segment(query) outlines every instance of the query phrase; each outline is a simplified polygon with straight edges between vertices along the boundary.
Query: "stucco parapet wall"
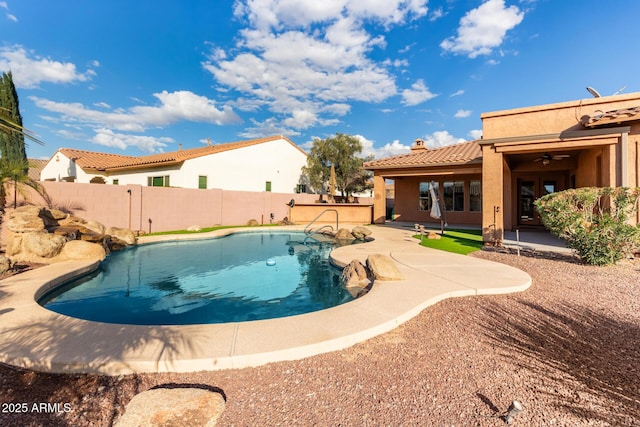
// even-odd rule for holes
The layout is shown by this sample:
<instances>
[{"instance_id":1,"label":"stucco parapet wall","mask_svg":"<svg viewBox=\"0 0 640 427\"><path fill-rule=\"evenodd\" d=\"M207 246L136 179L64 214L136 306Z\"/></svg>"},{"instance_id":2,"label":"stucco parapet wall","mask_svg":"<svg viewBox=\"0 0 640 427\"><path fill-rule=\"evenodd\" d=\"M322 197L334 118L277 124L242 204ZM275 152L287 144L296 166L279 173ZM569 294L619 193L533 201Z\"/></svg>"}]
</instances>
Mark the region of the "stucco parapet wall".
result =
<instances>
[{"instance_id":1,"label":"stucco parapet wall","mask_svg":"<svg viewBox=\"0 0 640 427\"><path fill-rule=\"evenodd\" d=\"M576 130L558 133L526 135L507 137L484 139L479 141L480 146L493 145L506 145L529 144L533 143L574 141L586 139L606 139L614 136L618 136L624 133L629 133L632 127L626 126L618 126L618 127L595 129ZM612 141L613 144L618 141Z\"/></svg>"},{"instance_id":2,"label":"stucco parapet wall","mask_svg":"<svg viewBox=\"0 0 640 427\"><path fill-rule=\"evenodd\" d=\"M597 98L586 98L578 100L568 101L556 103L502 110L481 113L480 118L484 119L514 115L571 108L581 107L583 108L597 106L604 104L617 104L628 101L640 101L640 91L634 93L611 96L605 96Z\"/></svg>"},{"instance_id":3,"label":"stucco parapet wall","mask_svg":"<svg viewBox=\"0 0 640 427\"><path fill-rule=\"evenodd\" d=\"M375 241L336 249L330 254L334 263L340 266L350 259L365 259L371 253L389 254L395 261L405 280L390 282L376 281L368 294L351 302L326 310L284 318L222 324L174 326L144 326L111 324L81 320L57 314L38 305L35 298L53 283L60 283L95 268L98 264L77 261L61 263L37 269L0 281L0 362L35 370L65 373L80 372L116 375L146 372L188 372L257 366L272 362L298 359L345 348L391 330L418 314L427 307L450 297L508 293L525 290L531 283L531 277L518 269L490 261L434 250L420 246L411 231L371 225ZM256 229L225 229L215 233L219 235L237 232L256 232ZM192 239L195 235L183 235L180 239ZM278 229L272 226L259 231ZM281 227L286 230L296 229L291 227Z\"/></svg>"}]
</instances>

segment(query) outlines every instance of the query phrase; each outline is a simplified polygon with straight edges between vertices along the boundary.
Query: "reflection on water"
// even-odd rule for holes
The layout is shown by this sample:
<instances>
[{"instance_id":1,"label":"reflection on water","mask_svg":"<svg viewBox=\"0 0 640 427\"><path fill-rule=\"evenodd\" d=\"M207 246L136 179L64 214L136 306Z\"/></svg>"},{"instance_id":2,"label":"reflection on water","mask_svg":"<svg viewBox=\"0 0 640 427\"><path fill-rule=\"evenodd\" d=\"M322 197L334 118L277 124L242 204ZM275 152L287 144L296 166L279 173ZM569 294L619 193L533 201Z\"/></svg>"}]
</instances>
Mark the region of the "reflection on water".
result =
<instances>
[{"instance_id":1,"label":"reflection on water","mask_svg":"<svg viewBox=\"0 0 640 427\"><path fill-rule=\"evenodd\" d=\"M104 262L98 271L74 281L43 297L39 303L56 312L83 319L122 324L192 324L232 322L282 317L325 309L353 299L341 285L339 279L340 271L329 264L328 257L333 245L319 242L300 233L245 233L216 239L146 245L114 253Z\"/></svg>"}]
</instances>

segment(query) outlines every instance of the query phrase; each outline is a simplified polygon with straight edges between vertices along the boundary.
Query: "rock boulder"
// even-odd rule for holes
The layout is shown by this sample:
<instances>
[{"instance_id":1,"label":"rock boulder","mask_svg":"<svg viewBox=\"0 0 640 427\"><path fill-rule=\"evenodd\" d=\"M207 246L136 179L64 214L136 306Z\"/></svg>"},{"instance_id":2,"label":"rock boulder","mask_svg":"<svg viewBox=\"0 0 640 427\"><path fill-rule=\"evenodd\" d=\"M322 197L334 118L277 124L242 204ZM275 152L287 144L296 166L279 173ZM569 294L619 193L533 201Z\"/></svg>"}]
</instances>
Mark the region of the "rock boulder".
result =
<instances>
[{"instance_id":1,"label":"rock boulder","mask_svg":"<svg viewBox=\"0 0 640 427\"><path fill-rule=\"evenodd\" d=\"M340 228L336 233L334 237L336 240L341 241L351 241L356 239L353 235L349 230L345 228Z\"/></svg>"},{"instance_id":2,"label":"rock boulder","mask_svg":"<svg viewBox=\"0 0 640 427\"><path fill-rule=\"evenodd\" d=\"M127 229L114 227L111 227L106 230L105 234L112 236L123 242L124 242L128 245L136 245L136 238L134 234L131 230Z\"/></svg>"},{"instance_id":3,"label":"rock boulder","mask_svg":"<svg viewBox=\"0 0 640 427\"><path fill-rule=\"evenodd\" d=\"M366 227L361 226L357 226L353 228L351 232L354 237L359 240L364 240L373 233Z\"/></svg>"},{"instance_id":4,"label":"rock boulder","mask_svg":"<svg viewBox=\"0 0 640 427\"><path fill-rule=\"evenodd\" d=\"M51 261L76 260L104 260L106 256L106 252L104 248L101 244L78 240L73 240L66 243L59 254Z\"/></svg>"},{"instance_id":5,"label":"rock boulder","mask_svg":"<svg viewBox=\"0 0 640 427\"><path fill-rule=\"evenodd\" d=\"M0 255L0 275L4 274L11 270L12 266L11 260L9 258L4 255Z\"/></svg>"},{"instance_id":6,"label":"rock boulder","mask_svg":"<svg viewBox=\"0 0 640 427\"><path fill-rule=\"evenodd\" d=\"M341 282L346 287L367 287L370 282L368 278L367 269L360 261L356 260L352 260L343 270L340 278Z\"/></svg>"},{"instance_id":7,"label":"rock boulder","mask_svg":"<svg viewBox=\"0 0 640 427\"><path fill-rule=\"evenodd\" d=\"M159 388L142 392L137 395L126 405L125 412L115 425L117 427L147 426L151 427L162 426L196 426L211 427L216 426L217 422L225 407L225 400L220 393L198 388Z\"/></svg>"},{"instance_id":8,"label":"rock boulder","mask_svg":"<svg viewBox=\"0 0 640 427\"><path fill-rule=\"evenodd\" d=\"M45 229L45 223L40 214L42 207L37 206L27 205L16 208L10 215L7 223L7 227L11 232L18 233L22 233L39 231Z\"/></svg>"},{"instance_id":9,"label":"rock boulder","mask_svg":"<svg viewBox=\"0 0 640 427\"><path fill-rule=\"evenodd\" d=\"M402 280L403 277L394 261L389 256L381 254L372 254L367 257L366 264L367 267L373 276L374 280L391 281Z\"/></svg>"},{"instance_id":10,"label":"rock boulder","mask_svg":"<svg viewBox=\"0 0 640 427\"><path fill-rule=\"evenodd\" d=\"M43 230L44 231L25 233L22 237L22 250L19 252L24 252L31 253L39 257L50 258L59 254L67 241L63 236L51 234Z\"/></svg>"},{"instance_id":11,"label":"rock boulder","mask_svg":"<svg viewBox=\"0 0 640 427\"><path fill-rule=\"evenodd\" d=\"M439 240L441 239L441 235L436 233L437 232L431 231L427 234L427 238L433 240Z\"/></svg>"}]
</instances>

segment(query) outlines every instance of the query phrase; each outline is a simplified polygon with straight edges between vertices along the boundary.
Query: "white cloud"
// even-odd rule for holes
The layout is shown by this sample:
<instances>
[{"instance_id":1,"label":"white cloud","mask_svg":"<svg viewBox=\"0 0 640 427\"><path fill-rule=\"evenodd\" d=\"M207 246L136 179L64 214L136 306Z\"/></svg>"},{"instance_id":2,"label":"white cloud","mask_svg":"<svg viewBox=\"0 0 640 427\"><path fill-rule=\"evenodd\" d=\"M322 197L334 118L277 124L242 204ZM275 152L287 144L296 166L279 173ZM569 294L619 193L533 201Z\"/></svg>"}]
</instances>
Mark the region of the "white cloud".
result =
<instances>
[{"instance_id":1,"label":"white cloud","mask_svg":"<svg viewBox=\"0 0 640 427\"><path fill-rule=\"evenodd\" d=\"M147 136L116 133L109 129L95 129L96 134L92 139L93 143L109 147L118 148L124 150L132 146L144 151L152 153L155 152L161 152L163 148L167 146L167 144L175 141L170 138L158 138Z\"/></svg>"},{"instance_id":2,"label":"white cloud","mask_svg":"<svg viewBox=\"0 0 640 427\"><path fill-rule=\"evenodd\" d=\"M517 6L505 7L504 0L487 0L485 3L467 13L460 21L460 25L457 31L457 35L446 39L440 44L441 48L456 54L464 54L472 58L491 53L493 49L501 45L507 32L522 22L524 15Z\"/></svg>"},{"instance_id":3,"label":"white cloud","mask_svg":"<svg viewBox=\"0 0 640 427\"><path fill-rule=\"evenodd\" d=\"M375 159L379 159L409 153L411 147L401 144L397 139L378 148L374 147L374 142L361 135L354 135L360 142L363 148L362 153L362 157L373 155Z\"/></svg>"},{"instance_id":4,"label":"white cloud","mask_svg":"<svg viewBox=\"0 0 640 427\"><path fill-rule=\"evenodd\" d=\"M236 0L234 7L235 17L249 22L249 27L241 31L236 46L226 51L217 46L212 47L210 56L202 65L216 80L220 90L236 93L236 108L254 111L266 109L275 115L264 123L270 128L286 128L293 132L321 124L337 122L336 118L348 113L350 109L349 102L358 101L372 103L379 102L397 94L395 78L387 68L407 66L408 62L401 60L376 62L369 57L373 49L383 49L387 46L384 36L370 34L371 25L389 26L402 24L427 15L426 0L328 0L320 2L316 0Z\"/></svg>"},{"instance_id":5,"label":"white cloud","mask_svg":"<svg viewBox=\"0 0 640 427\"><path fill-rule=\"evenodd\" d=\"M214 101L203 96L197 95L189 91L179 91L171 92L163 91L152 95L162 102L159 106L138 106L130 109L132 116L138 120L142 125L150 125L161 126L182 121L188 121L210 123L220 125L237 123L241 121L240 119L230 107L225 106L220 109L217 108Z\"/></svg>"},{"instance_id":6,"label":"white cloud","mask_svg":"<svg viewBox=\"0 0 640 427\"><path fill-rule=\"evenodd\" d=\"M53 59L39 57L32 52L25 49L21 46L16 45L14 46L0 48L0 70L11 70L13 73L14 84L19 88L33 88L38 86L41 82L58 83L70 83L89 80L91 76L96 75L92 69L84 73L78 72L74 63L54 61Z\"/></svg>"},{"instance_id":7,"label":"white cloud","mask_svg":"<svg viewBox=\"0 0 640 427\"><path fill-rule=\"evenodd\" d=\"M117 109L110 111L95 110L78 103L61 103L33 96L29 97L38 107L60 115L59 119L64 122L115 129L122 131L141 132L150 126L165 126L181 121L187 121L211 123L220 125L237 123L241 120L230 107L217 108L214 101L187 91L177 91L171 93L164 91L153 95L160 101L160 105L154 106L136 106L127 110ZM99 106L105 108L106 104Z\"/></svg>"},{"instance_id":8,"label":"white cloud","mask_svg":"<svg viewBox=\"0 0 640 427\"><path fill-rule=\"evenodd\" d=\"M434 22L439 19L446 15L445 14L442 7L436 9L430 14L429 19L430 22Z\"/></svg>"},{"instance_id":9,"label":"white cloud","mask_svg":"<svg viewBox=\"0 0 640 427\"><path fill-rule=\"evenodd\" d=\"M463 90L459 90L450 95L450 97L453 97L462 95L466 92Z\"/></svg>"},{"instance_id":10,"label":"white cloud","mask_svg":"<svg viewBox=\"0 0 640 427\"><path fill-rule=\"evenodd\" d=\"M88 128L96 134L91 140L96 144L123 149L130 147L136 147L142 151L153 152L161 151L173 139L129 134L133 132L144 132L150 127L161 127L182 121L211 123L220 125L236 123L241 120L230 107L217 108L214 101L187 91L168 92L164 91L153 95L160 101L158 106L135 106L128 109L118 108L112 109L108 104L101 102L94 105L99 109L93 109L79 103L61 103L33 96L28 98L38 107L58 115L56 116L40 117L54 123L64 123L65 127L80 130ZM57 131L60 136L77 139L86 139L82 132Z\"/></svg>"},{"instance_id":11,"label":"white cloud","mask_svg":"<svg viewBox=\"0 0 640 427\"><path fill-rule=\"evenodd\" d=\"M350 16L356 19L363 20L369 19L377 21L385 25L397 24L426 15L428 10L426 6L428 0L327 0L323 1L311 0L246 0L236 1L235 10L236 16L246 18L258 29L278 29L289 26L306 27L319 23L331 21L340 16Z\"/></svg>"},{"instance_id":12,"label":"white cloud","mask_svg":"<svg viewBox=\"0 0 640 427\"><path fill-rule=\"evenodd\" d=\"M290 128L286 127L283 123L272 117L270 117L261 122L254 119L250 119L252 126L248 127L243 131L238 134L242 137L250 139L263 137L266 135L285 135L290 137L300 135L300 132Z\"/></svg>"},{"instance_id":13,"label":"white cloud","mask_svg":"<svg viewBox=\"0 0 640 427\"><path fill-rule=\"evenodd\" d=\"M471 116L472 112L471 110L465 110L461 109L457 111L454 116L456 118L466 118L470 116Z\"/></svg>"},{"instance_id":14,"label":"white cloud","mask_svg":"<svg viewBox=\"0 0 640 427\"><path fill-rule=\"evenodd\" d=\"M0 1L0 8L4 9L7 11L6 15L7 19L14 22L18 22L18 20L16 16L8 12L9 10L9 8L7 2L2 1L1 3Z\"/></svg>"},{"instance_id":15,"label":"white cloud","mask_svg":"<svg viewBox=\"0 0 640 427\"><path fill-rule=\"evenodd\" d=\"M478 130L471 130L468 135L470 136L472 140L474 140L481 139L482 135L482 130L480 129L476 129Z\"/></svg>"},{"instance_id":16,"label":"white cloud","mask_svg":"<svg viewBox=\"0 0 640 427\"><path fill-rule=\"evenodd\" d=\"M431 93L422 80L418 80L417 82L412 85L411 89L406 89L402 91L402 100L403 104L410 106L414 106L431 99L438 95Z\"/></svg>"},{"instance_id":17,"label":"white cloud","mask_svg":"<svg viewBox=\"0 0 640 427\"><path fill-rule=\"evenodd\" d=\"M424 137L425 145L430 148L437 148L459 143L466 141L461 138L456 138L447 131L436 131L431 134Z\"/></svg>"}]
</instances>

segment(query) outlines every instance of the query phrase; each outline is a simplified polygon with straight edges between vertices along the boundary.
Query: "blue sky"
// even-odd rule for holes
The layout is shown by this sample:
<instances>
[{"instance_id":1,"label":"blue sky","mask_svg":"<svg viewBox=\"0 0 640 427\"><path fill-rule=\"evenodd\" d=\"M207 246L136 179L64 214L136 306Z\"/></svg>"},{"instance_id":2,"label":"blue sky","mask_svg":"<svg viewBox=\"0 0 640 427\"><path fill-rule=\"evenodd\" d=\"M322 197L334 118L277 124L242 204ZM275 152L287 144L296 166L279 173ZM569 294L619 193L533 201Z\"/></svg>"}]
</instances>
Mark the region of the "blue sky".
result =
<instances>
[{"instance_id":1,"label":"blue sky","mask_svg":"<svg viewBox=\"0 0 640 427\"><path fill-rule=\"evenodd\" d=\"M431 148L480 137L480 113L591 97L584 88L591 85L604 95L640 91L638 68L640 63L634 19L640 15L640 1L472 0L239 0L142 1L0 0L0 71L12 70L25 126L39 134L46 146L29 143L28 154L34 158L48 158L60 147L138 155L202 146L209 137L216 144L282 133L307 150L313 138L325 138L338 132L359 136L366 154L382 157L406 152L416 138L423 138Z\"/></svg>"}]
</instances>

